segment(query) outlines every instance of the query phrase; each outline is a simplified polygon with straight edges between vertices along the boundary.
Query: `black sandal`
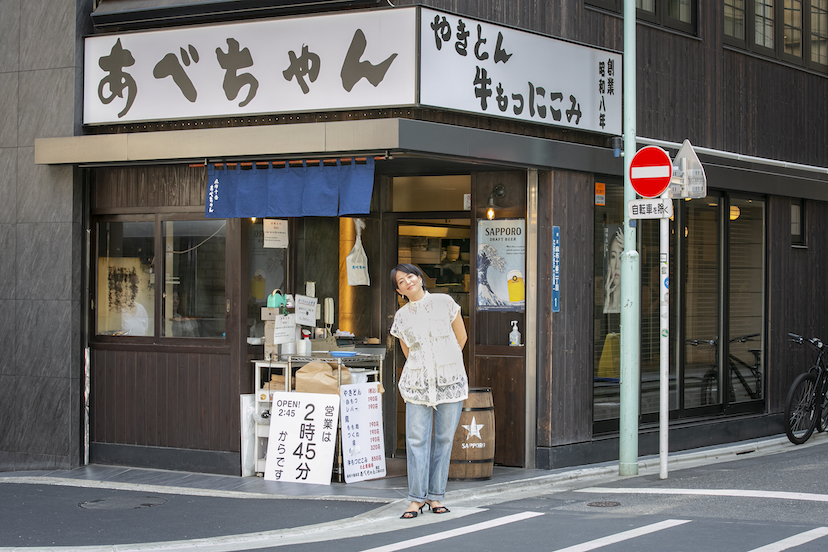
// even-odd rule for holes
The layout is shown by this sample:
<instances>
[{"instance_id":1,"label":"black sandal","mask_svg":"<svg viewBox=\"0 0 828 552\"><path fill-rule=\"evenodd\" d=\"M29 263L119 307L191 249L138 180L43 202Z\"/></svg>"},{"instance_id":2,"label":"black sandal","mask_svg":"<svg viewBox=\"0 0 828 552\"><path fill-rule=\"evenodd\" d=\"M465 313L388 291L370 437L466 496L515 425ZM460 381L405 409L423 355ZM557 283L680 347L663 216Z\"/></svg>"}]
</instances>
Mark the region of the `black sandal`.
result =
<instances>
[{"instance_id":1,"label":"black sandal","mask_svg":"<svg viewBox=\"0 0 828 552\"><path fill-rule=\"evenodd\" d=\"M436 507L431 509L432 512L436 514L441 514L448 513L451 511L446 507L441 505L441 506Z\"/></svg>"},{"instance_id":2,"label":"black sandal","mask_svg":"<svg viewBox=\"0 0 828 552\"><path fill-rule=\"evenodd\" d=\"M408 510L404 512L400 519L412 519L418 517L418 510L421 514L424 508L429 504L424 503L416 510L412 511Z\"/></svg>"}]
</instances>

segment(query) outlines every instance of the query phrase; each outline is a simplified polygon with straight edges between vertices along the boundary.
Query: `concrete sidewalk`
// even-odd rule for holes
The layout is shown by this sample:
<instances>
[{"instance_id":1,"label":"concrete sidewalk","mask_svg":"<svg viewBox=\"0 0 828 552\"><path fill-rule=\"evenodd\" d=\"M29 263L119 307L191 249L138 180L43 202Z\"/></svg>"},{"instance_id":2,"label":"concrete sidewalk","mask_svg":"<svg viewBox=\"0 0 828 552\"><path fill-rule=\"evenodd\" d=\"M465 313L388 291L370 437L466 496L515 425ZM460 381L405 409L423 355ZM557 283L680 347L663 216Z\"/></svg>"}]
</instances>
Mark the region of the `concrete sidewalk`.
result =
<instances>
[{"instance_id":1,"label":"concrete sidewalk","mask_svg":"<svg viewBox=\"0 0 828 552\"><path fill-rule=\"evenodd\" d=\"M407 494L407 481L405 475L348 484L334 482L329 485L319 485L266 481L260 477L242 477L111 466L91 465L71 470L0 472L0 482L31 483L133 491L137 490L199 496L211 496L233 498L305 499L388 503L406 499ZM617 475L618 461L597 464L546 470L534 470L494 466L492 479L481 481L449 481L446 499L455 501L473 497L495 496L504 491L513 492L522 487L534 488L589 477L603 477ZM688 466L732 460L746 454L783 452L793 446L784 435L730 444L673 453L668 456L668 470L674 470ZM639 474L658 473L660 462L658 455L639 459ZM814 435L803 447L825 442L828 437L827 433Z\"/></svg>"},{"instance_id":2,"label":"concrete sidewalk","mask_svg":"<svg viewBox=\"0 0 828 552\"><path fill-rule=\"evenodd\" d=\"M0 506L7 530L0 528L0 546L2 550L85 550L90 552L108 550L247 550L399 530L399 516L407 504L407 480L402 476L348 484L312 485L266 481L259 477L236 477L105 466L88 466L72 470L0 473L0 489L7 497ZM544 495L619 479L617 461L602 464L552 470L532 470L496 467L490 481L450 481L445 501L452 513L444 516L424 515L408 521L409 526L431 524L476 513L488 505L526 497ZM747 455L780 454L795 447L783 436L670 454L669 471L740 459ZM659 474L658 456L640 459L639 475ZM828 442L828 434L817 434L798 449ZM82 508L89 506L103 510L95 517ZM28 504L36 516L14 504Z\"/></svg>"}]
</instances>

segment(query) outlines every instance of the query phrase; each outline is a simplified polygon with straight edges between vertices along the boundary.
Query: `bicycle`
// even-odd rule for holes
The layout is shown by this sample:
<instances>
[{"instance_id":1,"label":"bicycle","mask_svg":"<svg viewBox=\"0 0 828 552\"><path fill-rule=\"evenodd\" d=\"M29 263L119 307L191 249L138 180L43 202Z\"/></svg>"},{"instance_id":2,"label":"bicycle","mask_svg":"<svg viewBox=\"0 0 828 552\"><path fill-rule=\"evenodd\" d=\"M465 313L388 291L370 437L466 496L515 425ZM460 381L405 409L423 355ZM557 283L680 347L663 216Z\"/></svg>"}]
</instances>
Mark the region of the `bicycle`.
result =
<instances>
[{"instance_id":1,"label":"bicycle","mask_svg":"<svg viewBox=\"0 0 828 552\"><path fill-rule=\"evenodd\" d=\"M825 394L828 390L828 373L826 369L824 357L826 350L825 344L818 338L805 338L797 334L789 333L790 341L800 344L807 343L817 352L817 359L808 371L799 375L794 381L789 391L785 404L784 419L785 431L788 438L793 444L803 444L809 439L815 429L822 433L828 425L828 398ZM819 414L817 414L817 405L819 405Z\"/></svg>"},{"instance_id":2,"label":"bicycle","mask_svg":"<svg viewBox=\"0 0 828 552\"><path fill-rule=\"evenodd\" d=\"M731 403L736 401L736 390L733 383L734 374L746 396L753 400L761 399L762 389L761 349L747 349L754 357L754 364L750 365L731 352L728 353L728 363L730 376L728 380L728 398ZM697 346L703 344L711 346L712 356L711 362L712 366L702 377L700 400L700 405L704 406L718 403L718 337L708 340L687 339L688 345ZM730 344L737 343L746 343L752 341L761 334L755 333L740 336L729 341ZM753 385L748 381L752 378ZM748 373L747 377L743 371Z\"/></svg>"}]
</instances>

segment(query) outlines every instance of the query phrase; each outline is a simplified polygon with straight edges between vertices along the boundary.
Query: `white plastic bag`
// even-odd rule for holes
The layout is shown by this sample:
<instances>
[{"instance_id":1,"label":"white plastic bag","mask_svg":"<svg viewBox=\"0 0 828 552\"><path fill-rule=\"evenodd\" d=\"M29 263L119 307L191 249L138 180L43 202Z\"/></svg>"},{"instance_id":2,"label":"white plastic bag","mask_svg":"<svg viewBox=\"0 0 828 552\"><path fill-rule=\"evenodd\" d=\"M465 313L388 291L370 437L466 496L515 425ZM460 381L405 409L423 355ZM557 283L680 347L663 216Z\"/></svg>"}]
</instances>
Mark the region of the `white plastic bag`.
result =
<instances>
[{"instance_id":1,"label":"white plastic bag","mask_svg":"<svg viewBox=\"0 0 828 552\"><path fill-rule=\"evenodd\" d=\"M355 243L351 251L346 258L346 268L348 283L351 286L357 286L361 285L370 286L370 279L368 271L368 259L362 244L361 235L362 230L365 226L365 222L361 219L354 219L356 234L356 238Z\"/></svg>"}]
</instances>

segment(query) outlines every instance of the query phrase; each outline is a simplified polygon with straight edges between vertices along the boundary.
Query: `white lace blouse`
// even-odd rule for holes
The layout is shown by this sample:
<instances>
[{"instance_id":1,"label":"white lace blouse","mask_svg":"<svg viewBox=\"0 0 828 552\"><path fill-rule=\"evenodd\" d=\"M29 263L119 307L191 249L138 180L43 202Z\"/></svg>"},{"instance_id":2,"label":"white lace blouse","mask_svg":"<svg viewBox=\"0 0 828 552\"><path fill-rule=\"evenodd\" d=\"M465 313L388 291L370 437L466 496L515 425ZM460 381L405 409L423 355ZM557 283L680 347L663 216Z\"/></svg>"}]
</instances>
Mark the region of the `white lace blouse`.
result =
<instances>
[{"instance_id":1,"label":"white lace blouse","mask_svg":"<svg viewBox=\"0 0 828 552\"><path fill-rule=\"evenodd\" d=\"M462 352L451 324L460 311L459 305L447 294L431 294L427 292L419 301L409 302L397 311L390 332L394 336L402 340L409 349L409 354L404 366L398 385L401 396L406 402L429 406L445 403L464 401L468 396L468 380L463 362Z\"/></svg>"}]
</instances>

